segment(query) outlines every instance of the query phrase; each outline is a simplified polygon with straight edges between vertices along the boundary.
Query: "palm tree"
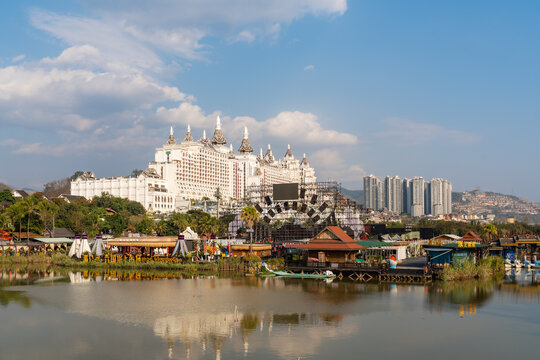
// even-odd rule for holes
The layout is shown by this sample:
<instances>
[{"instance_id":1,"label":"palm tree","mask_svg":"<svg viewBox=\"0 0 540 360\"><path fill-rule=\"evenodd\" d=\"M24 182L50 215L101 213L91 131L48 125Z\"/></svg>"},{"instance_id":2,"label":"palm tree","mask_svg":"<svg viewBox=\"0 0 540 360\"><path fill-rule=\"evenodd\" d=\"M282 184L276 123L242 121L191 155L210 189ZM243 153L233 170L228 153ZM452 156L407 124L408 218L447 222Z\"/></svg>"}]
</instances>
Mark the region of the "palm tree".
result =
<instances>
[{"instance_id":1,"label":"palm tree","mask_svg":"<svg viewBox=\"0 0 540 360\"><path fill-rule=\"evenodd\" d=\"M34 214L35 214L38 209L38 205L39 205L41 200L40 195L36 194L34 194L30 196L23 200L22 204L24 211L24 212L27 217L27 241L29 241L29 229L30 217Z\"/></svg>"},{"instance_id":2,"label":"palm tree","mask_svg":"<svg viewBox=\"0 0 540 360\"><path fill-rule=\"evenodd\" d=\"M155 230L157 234L158 235L162 235L165 233L166 229L166 224L164 220L162 220L155 224Z\"/></svg>"},{"instance_id":3,"label":"palm tree","mask_svg":"<svg viewBox=\"0 0 540 360\"><path fill-rule=\"evenodd\" d=\"M179 234L186 229L189 225L191 221L191 217L187 214L179 213L174 213L171 217L172 222L174 226L178 228L178 230Z\"/></svg>"},{"instance_id":4,"label":"palm tree","mask_svg":"<svg viewBox=\"0 0 540 360\"><path fill-rule=\"evenodd\" d=\"M0 213L0 229L8 231L12 229L13 224L12 220L8 214L6 213Z\"/></svg>"},{"instance_id":5,"label":"palm tree","mask_svg":"<svg viewBox=\"0 0 540 360\"><path fill-rule=\"evenodd\" d=\"M219 219L219 210L220 200L222 199L222 195L219 187L217 187L215 192L214 195L215 199L216 197L217 203L217 214L216 219Z\"/></svg>"},{"instance_id":6,"label":"palm tree","mask_svg":"<svg viewBox=\"0 0 540 360\"><path fill-rule=\"evenodd\" d=\"M254 207L250 206L245 206L247 207L244 207L240 215L242 220L244 221L250 230L250 253L252 253L252 236L254 223L258 221L260 217L260 215L256 209Z\"/></svg>"},{"instance_id":7,"label":"palm tree","mask_svg":"<svg viewBox=\"0 0 540 360\"><path fill-rule=\"evenodd\" d=\"M489 240L492 241L493 237L497 235L498 231L497 232L497 227L493 224L487 224L485 225L484 226L483 231L486 235L487 234Z\"/></svg>"},{"instance_id":8,"label":"palm tree","mask_svg":"<svg viewBox=\"0 0 540 360\"><path fill-rule=\"evenodd\" d=\"M202 200L204 203L204 211L207 212L207 201L211 200L210 199L209 197L205 196L202 199Z\"/></svg>"},{"instance_id":9,"label":"palm tree","mask_svg":"<svg viewBox=\"0 0 540 360\"><path fill-rule=\"evenodd\" d=\"M22 219L24 218L25 214L23 207L22 202L17 202L8 208L7 212L8 216L12 219L13 223L14 226L18 221L19 225L19 235L18 240L21 241L22 223Z\"/></svg>"},{"instance_id":10,"label":"palm tree","mask_svg":"<svg viewBox=\"0 0 540 360\"><path fill-rule=\"evenodd\" d=\"M55 238L54 237L55 227L55 219L59 211L59 206L53 202L51 201L42 201L38 206L40 215L46 227L47 223L50 219L52 227L51 237Z\"/></svg>"}]
</instances>

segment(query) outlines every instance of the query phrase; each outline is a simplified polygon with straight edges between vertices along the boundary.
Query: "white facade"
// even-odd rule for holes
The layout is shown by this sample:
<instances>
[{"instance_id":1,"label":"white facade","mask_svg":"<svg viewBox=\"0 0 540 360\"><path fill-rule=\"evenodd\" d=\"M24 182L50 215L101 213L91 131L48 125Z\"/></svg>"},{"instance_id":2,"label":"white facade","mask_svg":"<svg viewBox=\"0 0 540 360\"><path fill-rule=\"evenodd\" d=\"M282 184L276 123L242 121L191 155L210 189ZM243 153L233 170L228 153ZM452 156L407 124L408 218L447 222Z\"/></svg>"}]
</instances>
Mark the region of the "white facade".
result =
<instances>
[{"instance_id":1,"label":"white facade","mask_svg":"<svg viewBox=\"0 0 540 360\"><path fill-rule=\"evenodd\" d=\"M167 182L163 179L152 169L148 169L136 177L96 178L92 172L86 172L75 180L71 182L71 194L74 195L82 196L89 200L96 196L100 196L104 193L134 201L141 203L148 211L167 212L173 211L176 207L174 194L170 193L167 189Z\"/></svg>"},{"instance_id":2,"label":"white facade","mask_svg":"<svg viewBox=\"0 0 540 360\"><path fill-rule=\"evenodd\" d=\"M176 210L176 205L205 197L213 199L218 187L222 196L222 201L245 198L248 185L268 185L280 183L314 183L316 179L314 169L310 167L305 156L301 162L295 159L289 147L283 159L275 160L269 145L266 155L255 156L249 142L247 128L244 129L244 137L238 153L234 153L232 146L228 147L222 132L219 116L212 140L208 139L205 132L200 140L194 141L189 126L183 142L177 143L171 126L169 138L164 145L156 149L154 160L150 162L147 170L157 177L147 181L145 177L129 178L124 177L97 179L93 177L80 177L71 183L71 194L91 198L103 192L141 202L147 210L170 212ZM156 186L163 195L149 194L150 184ZM165 207L155 199L168 199L168 195L174 200Z\"/></svg>"}]
</instances>

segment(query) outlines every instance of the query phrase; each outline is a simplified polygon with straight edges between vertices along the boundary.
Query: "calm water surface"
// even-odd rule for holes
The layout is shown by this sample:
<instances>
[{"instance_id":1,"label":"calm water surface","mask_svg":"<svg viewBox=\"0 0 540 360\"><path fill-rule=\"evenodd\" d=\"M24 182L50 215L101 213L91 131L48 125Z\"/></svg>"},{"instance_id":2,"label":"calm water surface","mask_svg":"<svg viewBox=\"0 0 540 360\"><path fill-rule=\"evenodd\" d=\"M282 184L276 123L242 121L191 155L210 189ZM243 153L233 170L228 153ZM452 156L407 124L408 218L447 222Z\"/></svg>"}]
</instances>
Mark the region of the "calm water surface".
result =
<instances>
[{"instance_id":1,"label":"calm water surface","mask_svg":"<svg viewBox=\"0 0 540 360\"><path fill-rule=\"evenodd\" d=\"M523 273L509 275L503 281L423 285L369 284L340 281L231 277L166 278L166 274L113 273L109 274L43 272L37 274L4 269L0 274L3 284L0 288L0 359L244 359L453 359L506 359L517 358L538 359L540 351L540 274Z\"/></svg>"}]
</instances>

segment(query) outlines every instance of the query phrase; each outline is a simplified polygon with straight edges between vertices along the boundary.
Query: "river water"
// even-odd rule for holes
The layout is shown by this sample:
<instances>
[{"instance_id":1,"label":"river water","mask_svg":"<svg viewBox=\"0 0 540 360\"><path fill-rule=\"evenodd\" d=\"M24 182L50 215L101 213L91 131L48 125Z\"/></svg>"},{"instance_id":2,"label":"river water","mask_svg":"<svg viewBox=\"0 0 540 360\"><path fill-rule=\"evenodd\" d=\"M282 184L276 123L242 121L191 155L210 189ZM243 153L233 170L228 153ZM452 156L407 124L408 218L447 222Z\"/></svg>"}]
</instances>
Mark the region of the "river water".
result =
<instances>
[{"instance_id":1,"label":"river water","mask_svg":"<svg viewBox=\"0 0 540 360\"><path fill-rule=\"evenodd\" d=\"M0 301L0 359L297 359L485 359L540 358L540 274L528 273L510 274L502 280L485 282L439 283L424 285L385 284L338 281L212 276L190 277L161 273L144 274L130 273L60 273L48 270L38 274L4 269L1 274Z\"/></svg>"}]
</instances>

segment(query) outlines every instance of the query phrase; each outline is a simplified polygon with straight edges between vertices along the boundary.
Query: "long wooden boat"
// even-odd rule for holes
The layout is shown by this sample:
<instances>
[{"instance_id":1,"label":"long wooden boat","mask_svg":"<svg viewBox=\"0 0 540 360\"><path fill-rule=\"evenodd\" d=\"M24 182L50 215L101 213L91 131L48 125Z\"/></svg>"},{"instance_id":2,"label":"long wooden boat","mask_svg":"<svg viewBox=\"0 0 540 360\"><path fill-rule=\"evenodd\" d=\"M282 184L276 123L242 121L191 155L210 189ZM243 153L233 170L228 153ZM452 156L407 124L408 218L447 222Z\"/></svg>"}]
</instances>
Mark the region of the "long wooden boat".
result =
<instances>
[{"instance_id":1,"label":"long wooden boat","mask_svg":"<svg viewBox=\"0 0 540 360\"><path fill-rule=\"evenodd\" d=\"M323 279L331 279L335 277L332 271L327 270L322 274L297 273L291 273L283 271L272 270L268 268L267 264L263 263L261 267L261 271L255 275L262 276L284 277L291 278L300 278Z\"/></svg>"}]
</instances>

